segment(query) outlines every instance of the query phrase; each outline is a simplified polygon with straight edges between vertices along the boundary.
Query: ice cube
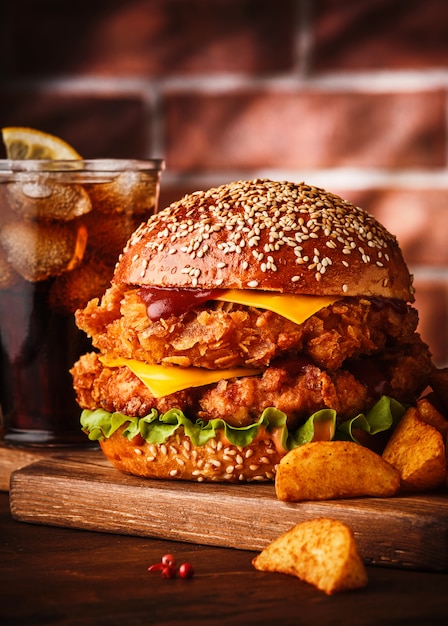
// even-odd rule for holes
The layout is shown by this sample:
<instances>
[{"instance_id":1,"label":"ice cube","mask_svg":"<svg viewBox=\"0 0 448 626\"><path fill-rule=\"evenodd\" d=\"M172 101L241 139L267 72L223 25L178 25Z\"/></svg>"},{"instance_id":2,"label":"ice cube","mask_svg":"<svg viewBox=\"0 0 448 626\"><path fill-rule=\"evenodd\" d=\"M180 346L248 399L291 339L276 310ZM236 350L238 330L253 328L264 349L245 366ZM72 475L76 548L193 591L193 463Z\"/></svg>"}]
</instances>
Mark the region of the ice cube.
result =
<instances>
[{"instance_id":1,"label":"ice cube","mask_svg":"<svg viewBox=\"0 0 448 626\"><path fill-rule=\"evenodd\" d=\"M113 275L114 265L109 265L93 257L87 260L80 266L72 271L66 272L57 278L52 285L49 296L49 303L52 310L63 314L70 313L74 313L78 308L82 308L86 306L89 300L95 297L100 298L109 286Z\"/></svg>"},{"instance_id":2,"label":"ice cube","mask_svg":"<svg viewBox=\"0 0 448 626\"><path fill-rule=\"evenodd\" d=\"M111 182L99 184L99 183L86 187L91 198L94 209L104 213L123 213L144 215L146 220L153 213L155 208L157 199L158 183L157 179L153 174L131 171L124 171L115 177Z\"/></svg>"},{"instance_id":3,"label":"ice cube","mask_svg":"<svg viewBox=\"0 0 448 626\"><path fill-rule=\"evenodd\" d=\"M51 182L42 177L38 179L5 184L6 196L5 200L9 203L10 208L17 214L28 219L55 219L65 221L71 220L87 213L91 210L91 202L86 190L79 184L62 184Z\"/></svg>"},{"instance_id":4,"label":"ice cube","mask_svg":"<svg viewBox=\"0 0 448 626\"><path fill-rule=\"evenodd\" d=\"M27 219L8 223L0 232L0 242L8 262L23 278L32 282L44 280L51 276L57 276L63 272L74 268L81 263L87 243L87 230L84 225L78 222L74 223L48 222L32 222Z\"/></svg>"},{"instance_id":5,"label":"ice cube","mask_svg":"<svg viewBox=\"0 0 448 626\"><path fill-rule=\"evenodd\" d=\"M88 251L97 256L110 263L115 264L124 248L131 235L141 223L141 217L126 214L116 215L106 215L97 211L93 211L83 219L88 231Z\"/></svg>"}]
</instances>

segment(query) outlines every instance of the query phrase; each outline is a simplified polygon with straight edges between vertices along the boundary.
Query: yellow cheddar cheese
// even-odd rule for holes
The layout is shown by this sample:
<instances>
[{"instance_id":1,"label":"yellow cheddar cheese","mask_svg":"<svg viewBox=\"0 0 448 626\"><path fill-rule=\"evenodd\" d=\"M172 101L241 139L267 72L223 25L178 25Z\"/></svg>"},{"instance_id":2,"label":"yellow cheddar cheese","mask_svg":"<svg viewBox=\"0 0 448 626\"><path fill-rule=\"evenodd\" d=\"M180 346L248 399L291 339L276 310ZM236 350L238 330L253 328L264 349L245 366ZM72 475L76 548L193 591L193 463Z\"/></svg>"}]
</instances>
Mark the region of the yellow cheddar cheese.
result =
<instances>
[{"instance_id":1,"label":"yellow cheddar cheese","mask_svg":"<svg viewBox=\"0 0 448 626\"><path fill-rule=\"evenodd\" d=\"M147 387L155 398L163 397L190 387L197 387L215 383L222 379L236 378L246 376L251 376L259 374L260 370L248 368L237 368L217 370L209 370L201 368L190 367L184 368L177 366L165 366L157 364L147 364L134 359L99 357L102 363L107 367L116 367L127 366Z\"/></svg>"},{"instance_id":2,"label":"yellow cheddar cheese","mask_svg":"<svg viewBox=\"0 0 448 626\"><path fill-rule=\"evenodd\" d=\"M215 298L217 300L236 303L272 311L292 321L297 324L301 324L312 315L321 309L330 305L337 301L341 297L333 297L302 295L284 294L273 292L250 290L238 290L227 290L221 295Z\"/></svg>"}]
</instances>

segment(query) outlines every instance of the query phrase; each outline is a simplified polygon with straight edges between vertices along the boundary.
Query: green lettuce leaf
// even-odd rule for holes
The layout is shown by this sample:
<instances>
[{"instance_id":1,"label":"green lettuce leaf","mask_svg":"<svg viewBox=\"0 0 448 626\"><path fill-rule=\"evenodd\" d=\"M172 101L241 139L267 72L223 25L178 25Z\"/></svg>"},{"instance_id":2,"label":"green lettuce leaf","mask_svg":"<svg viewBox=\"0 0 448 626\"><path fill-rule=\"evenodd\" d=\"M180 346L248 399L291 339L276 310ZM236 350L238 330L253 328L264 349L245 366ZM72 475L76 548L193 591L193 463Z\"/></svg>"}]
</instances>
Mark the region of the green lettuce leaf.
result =
<instances>
[{"instance_id":1,"label":"green lettuce leaf","mask_svg":"<svg viewBox=\"0 0 448 626\"><path fill-rule=\"evenodd\" d=\"M172 409L161 415L155 408L147 415L141 418L127 416L118 412L110 413L102 409L84 410L81 416L81 426L91 440L101 440L109 437L124 425L123 435L130 440L139 434L147 443L162 444L181 427L195 446L201 446L214 437L217 430L224 430L226 437L232 444L243 447L248 445L257 437L260 427L264 426L268 432L280 428L280 441L286 451L317 439L347 439L357 442L353 430L362 429L372 435L393 428L405 411L405 407L395 400L387 396L383 396L366 415L361 414L336 426L339 420L335 410L323 409L312 414L295 432L289 432L286 424L287 420L286 414L273 407L266 408L255 423L242 427L234 427L219 419L193 421L186 417L180 409Z\"/></svg>"},{"instance_id":2,"label":"green lettuce leaf","mask_svg":"<svg viewBox=\"0 0 448 626\"><path fill-rule=\"evenodd\" d=\"M178 428L182 427L185 433L196 446L202 446L209 440L215 437L217 430L223 429L227 438L232 444L243 447L249 445L256 437L261 426L265 426L269 430L279 427L282 431L282 441L286 446L287 430L286 423L287 415L275 408L271 407L264 410L258 421L250 425L242 427L235 427L228 424L221 419L213 419L209 421L201 420L192 421L184 415L180 409L172 409L163 414L154 409L147 415L141 418L127 416L118 412L108 413L101 408L94 411L84 410L81 416L81 425L91 440L100 440L109 437L122 426L126 425L122 435L131 440L138 434L149 443L160 444L167 440Z\"/></svg>"},{"instance_id":3,"label":"green lettuce leaf","mask_svg":"<svg viewBox=\"0 0 448 626\"><path fill-rule=\"evenodd\" d=\"M309 417L306 422L290 435L290 439L289 448L291 448L308 443L316 439L324 439L329 440L333 439L335 433L337 413L332 409L323 409L316 412ZM319 434L323 432L328 435L323 437Z\"/></svg>"},{"instance_id":4,"label":"green lettuce leaf","mask_svg":"<svg viewBox=\"0 0 448 626\"><path fill-rule=\"evenodd\" d=\"M379 400L366 415L361 414L340 424L337 429L336 438L358 442L353 432L355 430L361 430L372 435L394 428L405 412L405 406L394 399L387 396L382 396Z\"/></svg>"}]
</instances>

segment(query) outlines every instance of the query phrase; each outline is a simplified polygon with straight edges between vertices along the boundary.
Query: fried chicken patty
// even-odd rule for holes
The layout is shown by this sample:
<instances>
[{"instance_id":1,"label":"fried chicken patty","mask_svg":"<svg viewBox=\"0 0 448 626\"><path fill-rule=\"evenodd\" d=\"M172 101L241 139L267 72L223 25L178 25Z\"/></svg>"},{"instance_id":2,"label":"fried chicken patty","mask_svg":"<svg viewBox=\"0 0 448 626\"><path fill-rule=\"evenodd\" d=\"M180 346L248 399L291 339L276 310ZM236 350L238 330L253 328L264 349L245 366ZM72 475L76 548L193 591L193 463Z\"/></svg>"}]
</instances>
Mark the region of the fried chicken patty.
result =
<instances>
[{"instance_id":1,"label":"fried chicken patty","mask_svg":"<svg viewBox=\"0 0 448 626\"><path fill-rule=\"evenodd\" d=\"M368 410L381 395L386 393L403 402L411 402L425 388L432 365L429 351L416 332L418 318L415 309L387 300L360 298L343 299L321 310L299 325L271 312L227 303L207 303L179 317L150 322L137 290L112 286L100 302L95 300L77 314L77 324L92 337L93 343L104 355L138 359L147 363L214 368L242 365L263 368L263 374L221 381L215 384L189 389L160 398L154 398L147 387L126 367L109 368L103 365L95 353L83 355L73 368L74 387L81 407L89 409L102 408L111 412L118 411L130 416L145 416L153 407L163 413L172 408L179 408L189 417L206 419L221 418L232 425L243 426L255 422L265 408L273 406L287 413L289 427L297 427L312 413L322 408L331 408L346 419Z\"/></svg>"},{"instance_id":2,"label":"fried chicken patty","mask_svg":"<svg viewBox=\"0 0 448 626\"><path fill-rule=\"evenodd\" d=\"M187 417L194 419L198 417L207 420L219 418L234 426L246 426L257 420L266 407L275 407L287 414L289 427L294 428L304 422L311 413L323 408L333 408L345 420L369 409L382 393L387 393L403 402L409 402L425 388L430 369L424 345L417 343L409 347L409 354L388 353L380 363L370 358L368 378L366 375L366 359L360 363L355 360L348 364L353 371L360 369L361 374L359 378L347 368L327 372L308 362L297 360L280 361L270 366L260 375L220 381L215 384L188 389L159 398L154 398L148 388L126 367L110 368L103 365L95 352L83 355L73 367L74 386L80 407L88 409L102 408L110 412L118 411L126 415L143 417L154 408L163 413L172 408L180 408Z\"/></svg>"},{"instance_id":3,"label":"fried chicken patty","mask_svg":"<svg viewBox=\"0 0 448 626\"><path fill-rule=\"evenodd\" d=\"M416 309L385 300L361 298L344 298L322 309L299 325L273 312L229 303L209 302L182 315L152 322L146 314L146 306L139 296L138 289L115 285L108 290L100 302L96 299L91 301L85 309L76 313L77 325L91 337L94 346L109 357L133 358L147 363L199 367L210 369L222 369L241 366L258 368L267 366L280 355L301 353L320 368L328 370L338 369L347 358L378 352L391 343L404 343L411 341L419 321Z\"/></svg>"}]
</instances>

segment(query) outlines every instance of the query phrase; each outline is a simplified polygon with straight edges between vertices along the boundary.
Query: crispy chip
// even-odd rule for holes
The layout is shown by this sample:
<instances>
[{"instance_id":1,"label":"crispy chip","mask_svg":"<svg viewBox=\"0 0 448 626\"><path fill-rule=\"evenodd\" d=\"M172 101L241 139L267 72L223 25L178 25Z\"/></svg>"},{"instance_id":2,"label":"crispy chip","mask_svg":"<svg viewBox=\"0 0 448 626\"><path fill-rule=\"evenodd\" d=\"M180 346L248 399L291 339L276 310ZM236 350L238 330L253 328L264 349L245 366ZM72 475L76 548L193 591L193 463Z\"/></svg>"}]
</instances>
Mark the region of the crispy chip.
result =
<instances>
[{"instance_id":1,"label":"crispy chip","mask_svg":"<svg viewBox=\"0 0 448 626\"><path fill-rule=\"evenodd\" d=\"M354 442L342 441L316 441L298 447L292 450L283 457L278 467L275 484L278 499L285 501L319 500L360 496L374 496L385 497L394 495L398 490L400 482L399 472L376 453Z\"/></svg>"},{"instance_id":2,"label":"crispy chip","mask_svg":"<svg viewBox=\"0 0 448 626\"><path fill-rule=\"evenodd\" d=\"M253 565L257 570L283 573L295 576L330 595L336 592L364 587L368 583L367 573L359 553L352 530L341 522L330 519L321 518L300 523L273 541L252 561Z\"/></svg>"},{"instance_id":3,"label":"crispy chip","mask_svg":"<svg viewBox=\"0 0 448 626\"><path fill-rule=\"evenodd\" d=\"M435 428L445 437L448 433L448 421L434 406L428 399L424 398L417 402L417 408L419 417L425 422L429 424Z\"/></svg>"},{"instance_id":4,"label":"crispy chip","mask_svg":"<svg viewBox=\"0 0 448 626\"><path fill-rule=\"evenodd\" d=\"M409 407L393 433L383 453L383 458L396 468L401 476L401 487L406 490L420 491L433 489L445 483L447 479L447 463L443 436L435 427L422 420L419 415L419 410L415 407Z\"/></svg>"}]
</instances>

